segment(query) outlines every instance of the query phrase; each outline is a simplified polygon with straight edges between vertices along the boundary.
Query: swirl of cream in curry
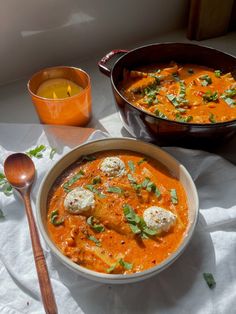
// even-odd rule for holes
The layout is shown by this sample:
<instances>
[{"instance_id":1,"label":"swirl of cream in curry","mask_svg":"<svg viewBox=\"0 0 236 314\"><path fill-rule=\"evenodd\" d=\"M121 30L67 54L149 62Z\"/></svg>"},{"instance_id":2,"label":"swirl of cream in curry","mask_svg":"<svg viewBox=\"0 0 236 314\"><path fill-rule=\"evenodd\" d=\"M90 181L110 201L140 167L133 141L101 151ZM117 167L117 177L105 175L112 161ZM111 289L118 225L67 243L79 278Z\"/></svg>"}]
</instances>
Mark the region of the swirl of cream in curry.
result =
<instances>
[{"instance_id":1,"label":"swirl of cream in curry","mask_svg":"<svg viewBox=\"0 0 236 314\"><path fill-rule=\"evenodd\" d=\"M50 191L48 201L48 212L47 227L52 240L62 253L79 265L98 272L117 274L129 274L143 271L159 264L177 250L185 235L188 224L188 211L186 195L182 184L170 174L164 166L153 159L140 154L129 151L113 150L97 153L93 156L84 156L68 168L56 181Z\"/></svg>"}]
</instances>

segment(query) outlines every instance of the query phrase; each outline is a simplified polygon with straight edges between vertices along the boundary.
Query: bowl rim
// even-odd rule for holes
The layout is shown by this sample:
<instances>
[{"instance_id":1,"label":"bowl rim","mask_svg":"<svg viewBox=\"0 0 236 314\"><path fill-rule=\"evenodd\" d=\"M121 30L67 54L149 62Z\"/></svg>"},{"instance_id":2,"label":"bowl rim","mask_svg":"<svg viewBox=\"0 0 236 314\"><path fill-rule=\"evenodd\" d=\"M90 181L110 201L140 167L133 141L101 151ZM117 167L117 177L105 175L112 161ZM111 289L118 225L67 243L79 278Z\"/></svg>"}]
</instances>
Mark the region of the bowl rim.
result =
<instances>
[{"instance_id":1,"label":"bowl rim","mask_svg":"<svg viewBox=\"0 0 236 314\"><path fill-rule=\"evenodd\" d=\"M204 48L213 52L221 53L221 54L234 58L236 63L236 58L234 55L230 54L209 46L194 44L190 43L172 42L163 42L161 43L154 43L140 46L133 49L124 54L117 59L113 66L111 70L110 78L112 86L114 89L127 105L129 105L138 112L144 114L153 119L156 120L164 121L168 123L174 123L172 124L187 126L197 128L209 128L209 129L217 127L217 128L226 127L232 125L236 123L236 118L232 120L214 123L199 123L183 122L167 119L162 118L154 115L142 109L137 107L127 100L121 93L115 83L113 77L113 73L115 68L121 59L125 58L127 55L135 52L142 49L148 48L153 46L176 45L180 45L188 47L188 46L200 48Z\"/></svg>"},{"instance_id":2,"label":"bowl rim","mask_svg":"<svg viewBox=\"0 0 236 314\"><path fill-rule=\"evenodd\" d=\"M38 195L37 193L36 208L36 217L38 226L46 244L62 263L77 273L86 278L105 283L123 283L139 281L150 277L162 271L174 262L184 251L191 239L197 223L199 215L199 199L196 187L191 176L185 167L176 159L171 155L156 145L145 142L137 139L126 137L109 137L111 138L99 139L94 141L90 141L77 146L65 154L60 158L55 163L49 170L44 177L40 185ZM40 203L41 205L42 192L44 185L45 185L50 174L62 161L67 159L69 155L78 150L82 147L93 144L95 142L104 142L115 141L119 142L121 141L130 141L139 143L140 142L148 146L150 145L154 147L157 151L162 153L166 157L180 167L191 184L192 193L194 194L195 203L194 205L196 210L194 214L194 218L191 222L189 229L176 251L174 252L166 259L159 264L143 271L132 274L107 274L88 269L73 262L60 251L53 242L47 232L41 216ZM71 163L67 165L55 179L68 167L72 164Z\"/></svg>"}]
</instances>

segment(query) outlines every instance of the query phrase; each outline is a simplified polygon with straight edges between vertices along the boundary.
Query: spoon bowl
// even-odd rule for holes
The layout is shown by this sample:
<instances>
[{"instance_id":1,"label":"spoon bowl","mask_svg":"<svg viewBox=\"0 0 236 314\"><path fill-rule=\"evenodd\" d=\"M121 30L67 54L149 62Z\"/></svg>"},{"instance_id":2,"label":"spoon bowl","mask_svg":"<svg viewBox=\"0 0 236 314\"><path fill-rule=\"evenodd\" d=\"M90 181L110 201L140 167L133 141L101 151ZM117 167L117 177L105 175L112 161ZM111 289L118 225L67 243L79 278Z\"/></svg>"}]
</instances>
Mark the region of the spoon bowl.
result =
<instances>
[{"instance_id":1,"label":"spoon bowl","mask_svg":"<svg viewBox=\"0 0 236 314\"><path fill-rule=\"evenodd\" d=\"M25 154L21 153L16 153L11 155L5 160L4 167L5 174L9 182L14 188L18 189L22 189L29 188L33 183L35 176L35 167L33 162L30 157Z\"/></svg>"}]
</instances>

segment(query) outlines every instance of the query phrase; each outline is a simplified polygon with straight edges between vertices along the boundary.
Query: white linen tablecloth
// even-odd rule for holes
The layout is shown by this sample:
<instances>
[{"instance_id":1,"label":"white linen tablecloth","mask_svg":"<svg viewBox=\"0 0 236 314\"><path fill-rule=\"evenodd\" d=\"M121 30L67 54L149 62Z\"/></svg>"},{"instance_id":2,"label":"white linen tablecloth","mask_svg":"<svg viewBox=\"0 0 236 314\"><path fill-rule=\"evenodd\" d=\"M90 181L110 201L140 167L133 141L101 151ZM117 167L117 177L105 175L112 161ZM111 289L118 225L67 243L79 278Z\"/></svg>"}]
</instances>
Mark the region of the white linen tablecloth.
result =
<instances>
[{"instance_id":1,"label":"white linen tablecloth","mask_svg":"<svg viewBox=\"0 0 236 314\"><path fill-rule=\"evenodd\" d=\"M192 313L197 314L232 314L236 313L236 169L234 165L218 156L201 151L173 147L164 149L174 156L188 169L196 184L200 200L200 217L193 237L189 245L179 259L166 270L152 278L139 283L122 285L110 285L100 284L80 277L60 263L49 251L41 238L41 241L45 254L56 300L60 314L124 314L128 313L145 314L157 313L172 314ZM0 314L15 314L22 313L39 314L44 313L34 263L27 221L22 202L15 193L8 197L0 192L0 206L5 216L0 222ZM3 163L7 155L12 152L19 151L23 152L43 143L48 147L41 159L33 158L37 171L37 180L32 191L32 206L35 211L35 202L39 185L47 170L64 154L71 148L87 138L82 129L70 127L51 128L46 126L36 125L18 125L0 124L0 173L3 169ZM202 277L204 272L209 272L213 274L216 281L216 287L211 291ZM90 135L89 140L106 137L105 133L98 131ZM49 157L50 147L57 147L57 152L51 161Z\"/></svg>"}]
</instances>

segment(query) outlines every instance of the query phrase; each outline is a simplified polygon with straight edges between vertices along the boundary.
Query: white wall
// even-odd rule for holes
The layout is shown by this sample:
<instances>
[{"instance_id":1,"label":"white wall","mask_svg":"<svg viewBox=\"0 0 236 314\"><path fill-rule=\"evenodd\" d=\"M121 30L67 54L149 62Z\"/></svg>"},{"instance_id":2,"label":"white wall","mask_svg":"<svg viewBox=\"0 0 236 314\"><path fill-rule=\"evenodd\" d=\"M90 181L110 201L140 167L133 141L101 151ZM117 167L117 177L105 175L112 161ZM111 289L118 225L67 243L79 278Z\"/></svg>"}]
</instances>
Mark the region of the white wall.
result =
<instances>
[{"instance_id":1,"label":"white wall","mask_svg":"<svg viewBox=\"0 0 236 314\"><path fill-rule=\"evenodd\" d=\"M64 64L74 59L80 60L88 58L96 51L103 53L115 48L123 48L136 42L166 32L186 26L188 0L81 0L0 0L0 84L30 75L37 70L49 65Z\"/></svg>"}]
</instances>

